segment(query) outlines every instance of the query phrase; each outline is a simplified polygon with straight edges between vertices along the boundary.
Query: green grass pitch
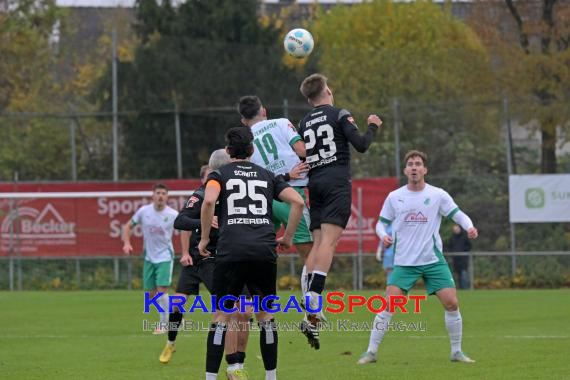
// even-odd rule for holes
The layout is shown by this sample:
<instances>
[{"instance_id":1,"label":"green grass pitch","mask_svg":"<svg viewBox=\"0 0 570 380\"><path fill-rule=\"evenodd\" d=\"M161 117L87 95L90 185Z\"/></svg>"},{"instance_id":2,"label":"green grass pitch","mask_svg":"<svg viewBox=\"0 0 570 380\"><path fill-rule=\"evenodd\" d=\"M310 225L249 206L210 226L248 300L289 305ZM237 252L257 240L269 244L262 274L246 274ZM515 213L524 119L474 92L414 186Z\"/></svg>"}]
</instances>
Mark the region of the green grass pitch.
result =
<instances>
[{"instance_id":1,"label":"green grass pitch","mask_svg":"<svg viewBox=\"0 0 570 380\"><path fill-rule=\"evenodd\" d=\"M309 347L301 333L293 331L280 333L278 375L280 379L523 379L570 379L570 289L558 290L516 290L459 292L463 322L463 350L478 362L472 365L448 362L449 343L443 320L443 311L436 298L430 297L422 303L422 314L396 314L393 321L426 322L426 332L388 332L379 352L379 363L359 367L354 363L367 347L369 332L328 331L321 334L321 350L315 351ZM168 365L159 364L158 357L166 340L165 336L154 336L149 332L143 332L143 320L157 321L157 313L143 314L143 293L139 291L85 291L81 292L0 292L0 379L204 379L206 332L180 332L177 344L177 351ZM246 363L251 379L264 379L263 366L259 352L259 331L250 334ZM371 322L374 316L362 307L353 314L328 315L330 320L349 319L354 322ZM300 315L279 313L277 321L298 321ZM189 318L207 322L207 316L200 313ZM369 297L374 292L366 291L361 293ZM219 379L226 378L221 371Z\"/></svg>"}]
</instances>

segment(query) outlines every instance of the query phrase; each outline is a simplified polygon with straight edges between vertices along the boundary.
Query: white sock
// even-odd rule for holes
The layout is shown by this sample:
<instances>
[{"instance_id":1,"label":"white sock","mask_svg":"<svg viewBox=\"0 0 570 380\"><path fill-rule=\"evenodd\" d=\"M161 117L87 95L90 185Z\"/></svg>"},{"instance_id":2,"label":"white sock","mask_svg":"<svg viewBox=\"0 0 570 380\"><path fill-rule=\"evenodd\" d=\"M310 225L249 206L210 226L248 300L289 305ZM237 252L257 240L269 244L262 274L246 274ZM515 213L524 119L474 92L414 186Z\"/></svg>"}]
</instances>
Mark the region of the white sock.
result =
<instances>
[{"instance_id":1,"label":"white sock","mask_svg":"<svg viewBox=\"0 0 570 380\"><path fill-rule=\"evenodd\" d=\"M158 303L165 312L163 312L159 313L161 323L168 323L169 319L169 309L168 311L169 304L169 300L167 292L158 299Z\"/></svg>"},{"instance_id":2,"label":"white sock","mask_svg":"<svg viewBox=\"0 0 570 380\"><path fill-rule=\"evenodd\" d=\"M227 366L227 370L229 371L236 370L240 369L240 364L238 363L234 364L232 364Z\"/></svg>"},{"instance_id":3,"label":"white sock","mask_svg":"<svg viewBox=\"0 0 570 380\"><path fill-rule=\"evenodd\" d=\"M386 311L382 311L381 313L377 314L374 320L370 337L369 344L367 351L376 354L378 350L378 347L382 341L385 333L387 329L387 325L391 320L394 314Z\"/></svg>"},{"instance_id":4,"label":"white sock","mask_svg":"<svg viewBox=\"0 0 570 380\"><path fill-rule=\"evenodd\" d=\"M206 372L206 380L216 380L217 378L217 373L210 373Z\"/></svg>"},{"instance_id":5,"label":"white sock","mask_svg":"<svg viewBox=\"0 0 570 380\"><path fill-rule=\"evenodd\" d=\"M301 283L302 293L303 295L306 294L308 287L308 278L306 269L306 265L304 265L302 270L301 279Z\"/></svg>"},{"instance_id":6,"label":"white sock","mask_svg":"<svg viewBox=\"0 0 570 380\"><path fill-rule=\"evenodd\" d=\"M266 373L265 380L276 380L276 369L272 370L266 370Z\"/></svg>"},{"instance_id":7,"label":"white sock","mask_svg":"<svg viewBox=\"0 0 570 380\"><path fill-rule=\"evenodd\" d=\"M174 345L175 343L175 341L172 341L168 340L167 343L169 345Z\"/></svg>"},{"instance_id":8,"label":"white sock","mask_svg":"<svg viewBox=\"0 0 570 380\"><path fill-rule=\"evenodd\" d=\"M452 354L456 352L461 351L462 333L462 318L459 310L455 311L445 311L445 324L450 338L451 348L451 352Z\"/></svg>"}]
</instances>

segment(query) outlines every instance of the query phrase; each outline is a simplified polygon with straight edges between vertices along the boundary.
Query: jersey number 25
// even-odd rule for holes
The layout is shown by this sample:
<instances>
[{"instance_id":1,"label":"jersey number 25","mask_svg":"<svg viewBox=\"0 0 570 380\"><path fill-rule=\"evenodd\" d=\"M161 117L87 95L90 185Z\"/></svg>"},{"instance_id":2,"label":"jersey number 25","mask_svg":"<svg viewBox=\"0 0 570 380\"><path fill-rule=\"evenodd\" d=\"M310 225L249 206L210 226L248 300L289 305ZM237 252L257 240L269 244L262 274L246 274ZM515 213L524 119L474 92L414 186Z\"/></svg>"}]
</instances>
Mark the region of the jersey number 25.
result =
<instances>
[{"instance_id":1,"label":"jersey number 25","mask_svg":"<svg viewBox=\"0 0 570 380\"><path fill-rule=\"evenodd\" d=\"M234 179L227 180L226 187L226 191L233 191L237 186L237 191L230 194L227 199L228 215L235 215L233 214L242 215L247 214L247 208L254 215L267 215L267 200L265 196L256 192L256 187L268 188L267 181L253 180L245 181L241 179ZM235 205L235 201L245 199L247 196L251 201L247 207L239 207ZM256 207L255 201L260 202L260 207Z\"/></svg>"}]
</instances>

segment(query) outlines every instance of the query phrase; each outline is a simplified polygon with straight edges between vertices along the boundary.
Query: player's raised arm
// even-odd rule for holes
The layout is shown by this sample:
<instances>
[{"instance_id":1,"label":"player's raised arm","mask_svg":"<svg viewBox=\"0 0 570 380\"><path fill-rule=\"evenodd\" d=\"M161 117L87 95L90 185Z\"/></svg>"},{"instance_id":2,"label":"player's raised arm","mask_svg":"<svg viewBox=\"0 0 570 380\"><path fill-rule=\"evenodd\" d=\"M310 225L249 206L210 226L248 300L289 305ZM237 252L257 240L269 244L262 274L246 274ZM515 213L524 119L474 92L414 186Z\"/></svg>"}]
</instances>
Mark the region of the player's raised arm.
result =
<instances>
[{"instance_id":1,"label":"player's raised arm","mask_svg":"<svg viewBox=\"0 0 570 380\"><path fill-rule=\"evenodd\" d=\"M202 256L209 256L210 254L206 248L210 240L209 238L213 217L214 219L215 205L221 191L220 182L215 179L216 172L211 173L212 179L209 179L206 186L204 198L201 209L201 240L199 246L199 251Z\"/></svg>"},{"instance_id":2,"label":"player's raised arm","mask_svg":"<svg viewBox=\"0 0 570 380\"><path fill-rule=\"evenodd\" d=\"M364 153L368 149L378 129L382 124L381 119L376 115L370 115L367 120L368 122L368 130L362 135L361 135L355 122L352 116L348 111L344 109L339 112L339 123L341 126L344 134L347 139L359 153Z\"/></svg>"}]
</instances>

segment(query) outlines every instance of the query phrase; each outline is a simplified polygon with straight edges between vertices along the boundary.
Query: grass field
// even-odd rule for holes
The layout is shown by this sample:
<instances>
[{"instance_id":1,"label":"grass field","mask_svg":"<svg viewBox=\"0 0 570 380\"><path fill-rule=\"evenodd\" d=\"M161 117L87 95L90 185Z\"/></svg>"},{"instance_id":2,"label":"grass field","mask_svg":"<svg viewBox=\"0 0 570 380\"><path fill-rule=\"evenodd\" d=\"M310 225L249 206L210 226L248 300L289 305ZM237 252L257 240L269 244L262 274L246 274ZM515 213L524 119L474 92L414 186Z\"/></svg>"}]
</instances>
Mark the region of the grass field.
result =
<instances>
[{"instance_id":1,"label":"grass field","mask_svg":"<svg viewBox=\"0 0 570 380\"><path fill-rule=\"evenodd\" d=\"M321 351L313 351L300 333L292 331L279 333L279 379L504 379L570 379L570 289L559 290L460 292L461 309L464 322L463 348L478 363L469 365L448 362L449 344L443 320L443 312L436 298L430 297L422 303L422 314L408 315L397 314L392 321L427 322L427 332L388 332L379 353L379 363L357 367L354 363L367 346L369 332L322 332ZM177 342L177 351L169 364L161 365L157 360L166 338L142 331L144 319L157 321L157 314L143 314L143 292L111 291L43 292L0 293L0 379L200 379L204 377L206 332L182 332ZM246 362L251 379L264 379L264 373L259 351L259 332L251 333ZM330 320L349 319L354 322L372 322L373 315L360 307L354 314L329 315ZM297 321L297 314L278 314L278 321ZM197 314L190 319L206 321L207 315Z\"/></svg>"}]
</instances>

